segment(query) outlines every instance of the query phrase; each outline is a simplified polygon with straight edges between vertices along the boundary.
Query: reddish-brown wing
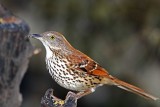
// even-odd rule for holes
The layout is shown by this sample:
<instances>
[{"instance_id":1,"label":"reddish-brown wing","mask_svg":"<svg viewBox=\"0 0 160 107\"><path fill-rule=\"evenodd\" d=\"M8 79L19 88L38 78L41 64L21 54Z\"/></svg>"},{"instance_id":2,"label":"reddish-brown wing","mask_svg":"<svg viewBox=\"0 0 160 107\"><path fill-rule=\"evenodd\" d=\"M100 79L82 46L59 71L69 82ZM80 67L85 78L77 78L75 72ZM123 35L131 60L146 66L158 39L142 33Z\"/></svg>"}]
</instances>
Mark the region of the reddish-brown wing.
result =
<instances>
[{"instance_id":1,"label":"reddish-brown wing","mask_svg":"<svg viewBox=\"0 0 160 107\"><path fill-rule=\"evenodd\" d=\"M79 51L76 52L76 53L69 56L72 68L85 72L88 74L94 75L97 76L109 76L109 73L96 62L86 55L82 53Z\"/></svg>"}]
</instances>

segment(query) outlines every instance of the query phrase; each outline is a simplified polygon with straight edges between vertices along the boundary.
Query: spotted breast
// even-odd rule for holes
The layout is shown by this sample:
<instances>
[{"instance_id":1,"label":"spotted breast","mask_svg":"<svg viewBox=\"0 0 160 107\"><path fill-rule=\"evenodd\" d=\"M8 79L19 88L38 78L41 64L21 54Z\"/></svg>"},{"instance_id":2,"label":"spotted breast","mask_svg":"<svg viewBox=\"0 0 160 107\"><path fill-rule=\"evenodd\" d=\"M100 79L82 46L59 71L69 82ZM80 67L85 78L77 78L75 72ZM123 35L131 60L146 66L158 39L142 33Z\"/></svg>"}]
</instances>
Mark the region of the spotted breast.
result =
<instances>
[{"instance_id":1,"label":"spotted breast","mask_svg":"<svg viewBox=\"0 0 160 107\"><path fill-rule=\"evenodd\" d=\"M67 58L63 58L65 57L59 53L61 52L55 51L54 50L52 57L48 58L46 57L47 68L48 68L50 74L59 85L65 88L76 91L83 91L89 88L96 87L94 86L98 85L101 80L101 77L92 75L88 75L87 72L82 72L83 69L76 69L77 64L73 65L69 60L68 62ZM82 62L81 65L79 64L82 68L83 67Z\"/></svg>"}]
</instances>

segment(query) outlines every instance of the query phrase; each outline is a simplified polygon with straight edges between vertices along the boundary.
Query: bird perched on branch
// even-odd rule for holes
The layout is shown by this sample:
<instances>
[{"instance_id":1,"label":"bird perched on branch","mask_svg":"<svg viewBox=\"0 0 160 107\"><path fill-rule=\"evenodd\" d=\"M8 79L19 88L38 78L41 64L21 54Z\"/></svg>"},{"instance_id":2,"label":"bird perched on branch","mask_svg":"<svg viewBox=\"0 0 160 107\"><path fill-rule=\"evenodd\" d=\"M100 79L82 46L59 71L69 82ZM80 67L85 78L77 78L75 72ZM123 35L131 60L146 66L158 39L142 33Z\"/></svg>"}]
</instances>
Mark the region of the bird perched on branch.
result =
<instances>
[{"instance_id":1,"label":"bird perched on branch","mask_svg":"<svg viewBox=\"0 0 160 107\"><path fill-rule=\"evenodd\" d=\"M67 41L63 35L57 32L53 31L49 31L41 34L34 34L28 35L41 41L43 44L46 50L46 64L50 74L59 85L67 89L72 90L80 92L77 94L78 98L82 98L81 97L91 93L94 92L97 87L107 84L108 85L113 85L123 89L139 95L149 99L155 100L159 99L147 93L143 90L137 87L118 79L109 74L107 70L106 70L102 67L96 62L92 59L83 53L71 46L69 42Z\"/></svg>"}]
</instances>

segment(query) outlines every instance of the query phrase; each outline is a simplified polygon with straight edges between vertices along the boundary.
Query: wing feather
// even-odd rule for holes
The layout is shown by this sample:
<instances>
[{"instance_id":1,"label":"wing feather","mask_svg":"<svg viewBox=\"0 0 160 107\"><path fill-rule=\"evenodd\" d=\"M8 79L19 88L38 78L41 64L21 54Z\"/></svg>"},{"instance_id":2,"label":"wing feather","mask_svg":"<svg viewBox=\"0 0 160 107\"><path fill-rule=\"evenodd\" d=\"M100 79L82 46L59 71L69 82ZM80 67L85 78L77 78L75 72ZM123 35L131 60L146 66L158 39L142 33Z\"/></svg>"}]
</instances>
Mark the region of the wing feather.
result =
<instances>
[{"instance_id":1,"label":"wing feather","mask_svg":"<svg viewBox=\"0 0 160 107\"><path fill-rule=\"evenodd\" d=\"M75 61L73 62L71 62L72 68L79 70L88 74L94 75L97 76L109 76L109 73L96 62L92 59L84 54L80 52L79 55L73 55L69 57L73 60L69 60L71 61Z\"/></svg>"}]
</instances>

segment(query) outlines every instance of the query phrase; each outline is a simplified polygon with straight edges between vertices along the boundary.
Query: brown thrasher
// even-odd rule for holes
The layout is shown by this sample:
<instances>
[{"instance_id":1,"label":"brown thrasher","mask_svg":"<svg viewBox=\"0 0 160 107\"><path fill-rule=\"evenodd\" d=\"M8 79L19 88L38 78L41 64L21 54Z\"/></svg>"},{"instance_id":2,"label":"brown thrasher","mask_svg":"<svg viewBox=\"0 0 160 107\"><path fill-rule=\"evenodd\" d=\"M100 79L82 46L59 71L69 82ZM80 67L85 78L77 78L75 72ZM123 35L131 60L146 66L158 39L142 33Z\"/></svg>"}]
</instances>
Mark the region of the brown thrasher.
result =
<instances>
[{"instance_id":1,"label":"brown thrasher","mask_svg":"<svg viewBox=\"0 0 160 107\"><path fill-rule=\"evenodd\" d=\"M143 90L137 87L120 80L112 76L103 68L96 62L92 59L83 53L72 47L69 42L65 39L63 35L57 32L53 31L49 31L41 34L32 34L28 37L32 37L37 39L41 41L45 47L46 51L46 64L50 74L59 85L67 89L72 90L80 92L77 94L79 98L95 91L96 87L101 86L105 84L112 85L114 85L125 90L132 92L149 99L155 100L159 99L147 93Z\"/></svg>"}]
</instances>

